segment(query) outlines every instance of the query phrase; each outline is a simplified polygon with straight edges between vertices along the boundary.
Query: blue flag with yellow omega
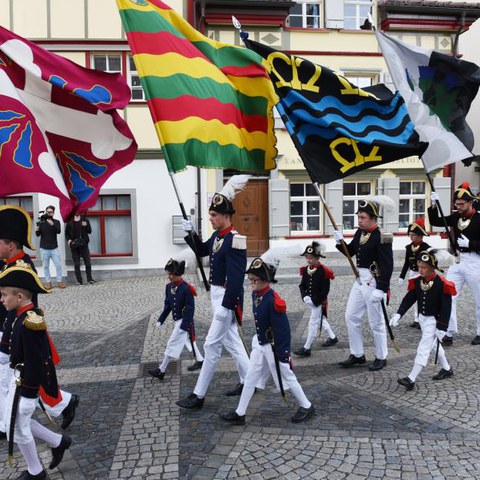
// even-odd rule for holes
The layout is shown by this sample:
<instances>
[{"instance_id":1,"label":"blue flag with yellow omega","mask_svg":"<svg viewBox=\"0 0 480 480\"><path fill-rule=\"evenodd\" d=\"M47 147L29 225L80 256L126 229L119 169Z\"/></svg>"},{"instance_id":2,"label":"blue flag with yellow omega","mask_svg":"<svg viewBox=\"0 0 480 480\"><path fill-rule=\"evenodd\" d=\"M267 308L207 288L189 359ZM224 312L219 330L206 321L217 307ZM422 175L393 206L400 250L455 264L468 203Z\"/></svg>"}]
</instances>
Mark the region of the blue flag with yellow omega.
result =
<instances>
[{"instance_id":1,"label":"blue flag with yellow omega","mask_svg":"<svg viewBox=\"0 0 480 480\"><path fill-rule=\"evenodd\" d=\"M362 170L414 155L421 155L427 145L420 141L402 98L398 93L394 94L382 84L362 89L358 88L341 75L323 66L317 65L305 59L281 52L254 41L244 39L246 46L261 55L280 101L276 106L286 127L313 182L324 184L356 173Z\"/></svg>"}]
</instances>

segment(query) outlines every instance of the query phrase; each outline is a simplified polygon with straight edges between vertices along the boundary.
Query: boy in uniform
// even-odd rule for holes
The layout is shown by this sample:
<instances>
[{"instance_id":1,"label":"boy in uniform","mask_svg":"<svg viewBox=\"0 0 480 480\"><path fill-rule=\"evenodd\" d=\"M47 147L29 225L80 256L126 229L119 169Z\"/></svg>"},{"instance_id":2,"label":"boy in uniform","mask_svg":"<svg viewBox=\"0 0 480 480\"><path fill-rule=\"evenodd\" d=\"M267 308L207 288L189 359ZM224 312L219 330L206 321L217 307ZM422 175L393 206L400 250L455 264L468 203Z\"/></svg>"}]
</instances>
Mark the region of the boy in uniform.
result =
<instances>
[{"instance_id":1,"label":"boy in uniform","mask_svg":"<svg viewBox=\"0 0 480 480\"><path fill-rule=\"evenodd\" d=\"M339 342L327 320L327 308L328 302L327 298L330 288L330 281L335 278L334 272L320 263L319 259L326 257L321 253L326 250L324 245L315 241L305 247L303 254L308 265L300 268L300 274L302 278L299 288L304 303L309 307L311 311L308 328L308 333L306 341L303 347L295 351L295 355L309 357L311 354L311 347L316 337L320 327L324 328L329 338L321 345L324 347L329 347L334 345Z\"/></svg>"}]
</instances>

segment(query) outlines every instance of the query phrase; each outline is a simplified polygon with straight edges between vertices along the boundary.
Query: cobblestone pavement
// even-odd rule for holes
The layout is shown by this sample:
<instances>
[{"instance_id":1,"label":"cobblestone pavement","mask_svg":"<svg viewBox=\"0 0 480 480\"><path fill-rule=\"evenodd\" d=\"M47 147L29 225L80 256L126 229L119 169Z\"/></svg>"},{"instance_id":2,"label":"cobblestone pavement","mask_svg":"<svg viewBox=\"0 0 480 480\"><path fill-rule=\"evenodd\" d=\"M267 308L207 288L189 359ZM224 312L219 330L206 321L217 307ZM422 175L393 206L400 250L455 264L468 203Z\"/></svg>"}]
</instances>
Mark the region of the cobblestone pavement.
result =
<instances>
[{"instance_id":1,"label":"cobblestone pavement","mask_svg":"<svg viewBox=\"0 0 480 480\"><path fill-rule=\"evenodd\" d=\"M79 394L81 399L75 420L67 432L75 440L59 468L49 475L51 479L279 479L443 479L480 477L479 388L480 346L470 346L474 334L472 298L466 290L459 305L461 332L446 353L455 373L453 378L440 382L432 381L433 365L427 366L420 375L414 391L406 392L395 380L409 374L420 332L408 327L412 317L410 312L395 331L402 352L390 351L387 368L373 374L362 366L351 370L340 369L336 364L349 354L344 314L345 304L353 281L351 276L340 276L332 284L329 319L340 341L336 346L326 349L314 344L311 358L294 358L295 371L307 395L315 403L316 415L304 424L296 425L289 421L297 406L292 398L285 404L272 385L254 395L248 411L246 425L232 427L219 421L219 413L236 406L239 397L227 397L222 394L238 382L234 361L225 353L208 392L203 410L181 411L174 402L192 391L199 372L187 372L192 357L185 351L180 360L171 364L163 382L150 380L145 373L160 358L173 325L171 319L160 332L153 325L163 304L164 277L104 281L92 286L72 286L40 298L46 311L48 326L63 359L58 374L63 389ZM292 350L304 344L308 317L296 284L280 284L275 288L287 301L293 337ZM203 289L196 303L197 334L201 347L210 322L210 303ZM14 467L4 466L0 469L0 479L15 479L26 466L16 449ZM245 336L250 339L253 334L249 297L246 303ZM374 360L371 333L366 328L366 360ZM405 287L395 287L390 312L398 306ZM51 453L44 445L39 444L42 462L48 466ZM6 441L0 444L0 456L6 460ZM39 411L35 416L45 422L44 415Z\"/></svg>"}]
</instances>

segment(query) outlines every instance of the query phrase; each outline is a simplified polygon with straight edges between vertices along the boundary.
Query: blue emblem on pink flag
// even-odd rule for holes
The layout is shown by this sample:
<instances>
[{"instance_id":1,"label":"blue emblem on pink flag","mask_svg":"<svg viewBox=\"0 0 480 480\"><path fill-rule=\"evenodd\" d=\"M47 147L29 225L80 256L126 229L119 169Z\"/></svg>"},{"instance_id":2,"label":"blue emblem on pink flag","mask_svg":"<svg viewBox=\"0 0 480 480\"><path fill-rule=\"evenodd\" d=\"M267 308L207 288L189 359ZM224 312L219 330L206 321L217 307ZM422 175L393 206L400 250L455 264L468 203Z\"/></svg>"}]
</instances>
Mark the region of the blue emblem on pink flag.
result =
<instances>
[{"instance_id":1,"label":"blue emblem on pink flag","mask_svg":"<svg viewBox=\"0 0 480 480\"><path fill-rule=\"evenodd\" d=\"M62 216L66 220L73 212L86 210L95 204L101 187L112 174L133 161L137 148L134 137L128 126L116 110L123 109L130 101L130 90L122 76L84 68L64 58L51 53L0 26L0 196L29 192L40 192L59 197Z\"/></svg>"}]
</instances>

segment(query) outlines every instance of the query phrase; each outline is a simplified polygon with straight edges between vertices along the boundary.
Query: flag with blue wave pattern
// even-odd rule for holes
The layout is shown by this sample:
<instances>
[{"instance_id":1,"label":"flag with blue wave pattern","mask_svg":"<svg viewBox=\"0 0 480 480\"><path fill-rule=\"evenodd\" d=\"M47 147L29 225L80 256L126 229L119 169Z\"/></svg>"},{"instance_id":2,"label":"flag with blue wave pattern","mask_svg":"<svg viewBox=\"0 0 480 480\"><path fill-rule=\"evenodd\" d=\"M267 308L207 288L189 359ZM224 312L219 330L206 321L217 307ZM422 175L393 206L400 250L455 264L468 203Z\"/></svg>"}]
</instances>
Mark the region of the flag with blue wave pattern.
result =
<instances>
[{"instance_id":1,"label":"flag with blue wave pattern","mask_svg":"<svg viewBox=\"0 0 480 480\"><path fill-rule=\"evenodd\" d=\"M398 93L394 94L381 84L362 89L358 88L341 75L323 66L317 65L305 59L281 52L249 39L244 39L246 46L261 55L280 100L276 106L287 129L312 180L323 184L352 175L362 170L414 155L421 155L426 147L419 139L402 98Z\"/></svg>"}]
</instances>

